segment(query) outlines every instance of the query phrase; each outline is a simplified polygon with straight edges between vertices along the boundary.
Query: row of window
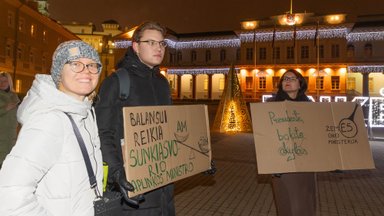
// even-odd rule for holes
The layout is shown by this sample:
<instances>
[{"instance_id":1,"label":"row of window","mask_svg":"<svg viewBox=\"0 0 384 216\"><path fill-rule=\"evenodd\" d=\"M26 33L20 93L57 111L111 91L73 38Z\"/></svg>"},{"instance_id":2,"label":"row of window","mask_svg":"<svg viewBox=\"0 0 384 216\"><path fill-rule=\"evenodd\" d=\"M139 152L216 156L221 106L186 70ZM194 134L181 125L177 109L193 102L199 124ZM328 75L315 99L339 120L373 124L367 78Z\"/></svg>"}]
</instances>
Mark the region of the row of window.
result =
<instances>
[{"instance_id":1,"label":"row of window","mask_svg":"<svg viewBox=\"0 0 384 216\"><path fill-rule=\"evenodd\" d=\"M340 77L338 76L332 76L331 79L331 90L339 90L340 88ZM318 76L320 77L316 77L315 89L320 90L324 90L324 77L322 76ZM249 90L253 89L254 88L253 85L254 85L253 80L254 77L249 76L245 78L245 88ZM267 78L265 77L259 77L258 80L258 89L266 89L267 85ZM279 81L280 81L280 77L273 77L272 80L272 82L274 89L277 89ZM309 77L304 77L306 80L308 84L309 81Z\"/></svg>"},{"instance_id":2,"label":"row of window","mask_svg":"<svg viewBox=\"0 0 384 216\"><path fill-rule=\"evenodd\" d=\"M310 59L310 48L307 44L300 47L300 59ZM340 58L340 44L332 44L330 48L331 58ZM170 52L170 63L181 62L183 59L182 52L178 51L175 56L175 54ZM295 46L287 46L285 54L286 59L295 59ZM257 56L259 60L267 60L267 47L260 47L258 50L258 54ZM282 52L281 51L281 47L274 47L272 50L272 58L277 60L281 59ZM254 48L246 48L246 60L249 61L254 60ZM320 45L316 50L315 56L319 55L319 58L324 58L325 54L324 45ZM364 46L365 56L370 57L372 56L372 44L367 44ZM355 50L354 45L350 44L347 47L347 57L354 57ZM196 62L197 58L197 51L192 49L190 57L190 62L192 63ZM219 58L220 62L226 61L226 49L220 50ZM212 58L211 50L205 50L205 62L210 62ZM241 60L241 52L239 47L236 53L236 60Z\"/></svg>"},{"instance_id":3,"label":"row of window","mask_svg":"<svg viewBox=\"0 0 384 216\"><path fill-rule=\"evenodd\" d=\"M12 29L17 28L19 32L24 34L29 32L30 37L37 39L41 39L43 42L47 42L48 36L47 30L42 30L41 33L41 37L40 35L38 36L39 30L38 32L38 28L39 28L37 24L32 23L28 25L26 21L26 20L30 21L30 19L27 19L23 17L18 16L18 21L16 21L16 17L13 11L8 11L7 22L8 27ZM63 40L60 37L57 39L59 44ZM18 22L17 24L16 26L16 22Z\"/></svg>"}]
</instances>

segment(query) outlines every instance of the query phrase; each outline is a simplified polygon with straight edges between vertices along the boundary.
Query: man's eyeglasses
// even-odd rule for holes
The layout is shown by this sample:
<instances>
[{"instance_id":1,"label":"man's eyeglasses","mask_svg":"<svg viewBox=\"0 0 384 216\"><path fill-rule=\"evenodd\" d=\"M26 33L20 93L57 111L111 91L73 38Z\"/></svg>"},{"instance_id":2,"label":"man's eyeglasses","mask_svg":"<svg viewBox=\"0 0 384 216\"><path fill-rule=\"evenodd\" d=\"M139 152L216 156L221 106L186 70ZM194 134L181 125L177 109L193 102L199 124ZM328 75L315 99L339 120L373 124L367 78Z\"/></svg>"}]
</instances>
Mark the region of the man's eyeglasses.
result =
<instances>
[{"instance_id":1,"label":"man's eyeglasses","mask_svg":"<svg viewBox=\"0 0 384 216\"><path fill-rule=\"evenodd\" d=\"M140 43L146 43L150 45L151 47L160 46L162 48L168 47L167 46L167 45L166 41L160 41L150 40L147 40L143 41L137 41Z\"/></svg>"},{"instance_id":2,"label":"man's eyeglasses","mask_svg":"<svg viewBox=\"0 0 384 216\"><path fill-rule=\"evenodd\" d=\"M283 81L287 81L285 82L292 81L296 81L297 79L297 77L289 77L287 76L283 78Z\"/></svg>"},{"instance_id":3,"label":"man's eyeglasses","mask_svg":"<svg viewBox=\"0 0 384 216\"><path fill-rule=\"evenodd\" d=\"M93 63L85 64L79 61L70 61L65 64L69 64L72 71L76 73L78 73L82 72L85 68L86 67L90 73L95 74L100 73L100 71L101 65L98 63Z\"/></svg>"}]
</instances>

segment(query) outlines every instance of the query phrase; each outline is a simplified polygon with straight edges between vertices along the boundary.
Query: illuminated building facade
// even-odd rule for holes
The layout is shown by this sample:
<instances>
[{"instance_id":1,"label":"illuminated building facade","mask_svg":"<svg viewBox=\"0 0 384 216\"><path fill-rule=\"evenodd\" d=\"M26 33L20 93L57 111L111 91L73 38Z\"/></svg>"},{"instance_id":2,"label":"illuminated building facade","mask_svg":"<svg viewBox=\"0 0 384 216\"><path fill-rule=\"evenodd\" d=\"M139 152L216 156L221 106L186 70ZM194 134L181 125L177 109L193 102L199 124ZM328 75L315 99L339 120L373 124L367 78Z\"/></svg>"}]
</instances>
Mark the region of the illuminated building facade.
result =
<instances>
[{"instance_id":1,"label":"illuminated building facade","mask_svg":"<svg viewBox=\"0 0 384 216\"><path fill-rule=\"evenodd\" d=\"M224 86L225 78L232 64L237 68L239 80L244 97L248 101L261 101L264 95L270 95L275 92L281 75L289 68L297 69L307 79L309 87L307 93L317 100L322 96L328 97L333 101L339 96L347 96L349 100L355 96L379 96L380 89L384 87L384 16L380 16L349 18L344 14L318 16L308 13L302 14L291 14L292 18L284 15L272 17L267 20L254 20L242 22L242 29L237 31L178 34L171 32L167 37L168 46L166 56L163 63L163 70L171 85L174 99L220 99ZM131 44L128 40L117 37L113 39L118 48L125 48Z\"/></svg>"},{"instance_id":2,"label":"illuminated building facade","mask_svg":"<svg viewBox=\"0 0 384 216\"><path fill-rule=\"evenodd\" d=\"M61 23L64 27L73 33L85 42L89 44L93 47L99 52L102 64L103 64L102 73L101 79L105 78L114 71L115 63L116 62L114 52L114 44L111 38L122 33L120 29L120 25L114 20L107 20L101 24L102 28L102 31L96 31L96 26L92 23L83 23L85 24L75 22L69 23Z\"/></svg>"},{"instance_id":3,"label":"illuminated building facade","mask_svg":"<svg viewBox=\"0 0 384 216\"><path fill-rule=\"evenodd\" d=\"M79 39L77 36L64 28L54 20L47 17L38 12L38 4L34 1L2 0L0 3L0 36L1 40L0 47L0 70L9 72L13 75L14 85L17 92L22 96L28 91L32 84L35 74L40 73L49 73L53 53L56 48L61 42L73 39Z\"/></svg>"}]
</instances>

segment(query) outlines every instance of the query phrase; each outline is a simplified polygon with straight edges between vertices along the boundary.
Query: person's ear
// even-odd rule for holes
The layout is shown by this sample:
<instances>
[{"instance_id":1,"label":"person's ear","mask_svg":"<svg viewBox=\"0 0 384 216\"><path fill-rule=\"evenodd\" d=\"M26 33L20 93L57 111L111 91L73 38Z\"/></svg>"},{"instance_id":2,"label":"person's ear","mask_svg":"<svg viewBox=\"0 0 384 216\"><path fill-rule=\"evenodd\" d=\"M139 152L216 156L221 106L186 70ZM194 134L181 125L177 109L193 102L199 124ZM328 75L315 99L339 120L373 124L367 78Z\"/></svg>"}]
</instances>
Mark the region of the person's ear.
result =
<instances>
[{"instance_id":1,"label":"person's ear","mask_svg":"<svg viewBox=\"0 0 384 216\"><path fill-rule=\"evenodd\" d=\"M139 54L139 47L138 49L139 43L135 42L134 43L133 41L132 46L133 49L136 54Z\"/></svg>"}]
</instances>

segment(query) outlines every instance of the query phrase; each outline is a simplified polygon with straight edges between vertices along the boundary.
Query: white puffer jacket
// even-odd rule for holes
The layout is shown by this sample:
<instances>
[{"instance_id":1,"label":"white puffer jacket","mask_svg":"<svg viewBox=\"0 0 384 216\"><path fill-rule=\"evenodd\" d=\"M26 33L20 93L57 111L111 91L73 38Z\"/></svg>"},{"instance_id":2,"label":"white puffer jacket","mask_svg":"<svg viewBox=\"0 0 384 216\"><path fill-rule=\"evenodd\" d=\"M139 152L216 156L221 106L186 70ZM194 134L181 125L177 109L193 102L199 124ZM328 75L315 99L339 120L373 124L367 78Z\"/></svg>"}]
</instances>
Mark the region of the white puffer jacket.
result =
<instances>
[{"instance_id":1,"label":"white puffer jacket","mask_svg":"<svg viewBox=\"0 0 384 216\"><path fill-rule=\"evenodd\" d=\"M14 215L43 216L94 216L93 203L95 192L91 188L83 157L69 120L64 112L69 113L75 121L80 131L86 145L93 169L96 175L99 191L102 187L102 160L98 133L95 116L90 101L79 101L57 90L50 75L37 75L32 87L20 106L18 112L18 119L22 126L16 144L4 162L0 174L0 216Z\"/></svg>"}]
</instances>

